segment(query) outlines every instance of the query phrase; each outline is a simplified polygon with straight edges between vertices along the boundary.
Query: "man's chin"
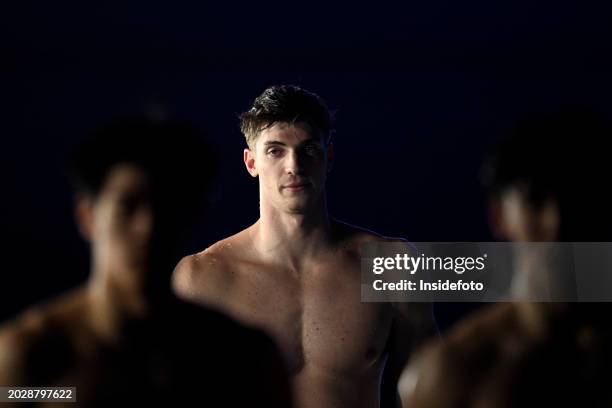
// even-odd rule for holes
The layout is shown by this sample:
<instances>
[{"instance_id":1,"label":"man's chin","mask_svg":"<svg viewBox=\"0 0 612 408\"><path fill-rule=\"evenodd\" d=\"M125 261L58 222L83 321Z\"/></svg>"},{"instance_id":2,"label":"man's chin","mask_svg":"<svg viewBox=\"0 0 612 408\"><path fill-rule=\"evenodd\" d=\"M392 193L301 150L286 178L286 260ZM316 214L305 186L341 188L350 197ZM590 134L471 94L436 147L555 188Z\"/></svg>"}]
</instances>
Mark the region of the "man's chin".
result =
<instances>
[{"instance_id":1,"label":"man's chin","mask_svg":"<svg viewBox=\"0 0 612 408\"><path fill-rule=\"evenodd\" d=\"M311 212L306 209L302 208L290 208L286 210L287 215L288 214L295 215L305 215Z\"/></svg>"},{"instance_id":2,"label":"man's chin","mask_svg":"<svg viewBox=\"0 0 612 408\"><path fill-rule=\"evenodd\" d=\"M312 212L312 203L305 200L296 200L296 201L289 203L285 206L285 211L290 214L306 214Z\"/></svg>"},{"instance_id":3,"label":"man's chin","mask_svg":"<svg viewBox=\"0 0 612 408\"><path fill-rule=\"evenodd\" d=\"M291 214L306 214L311 213L316 210L317 206L317 201L316 197L310 194L299 194L301 195L289 196L285 196L283 200L277 204L281 204L277 208L286 213Z\"/></svg>"}]
</instances>

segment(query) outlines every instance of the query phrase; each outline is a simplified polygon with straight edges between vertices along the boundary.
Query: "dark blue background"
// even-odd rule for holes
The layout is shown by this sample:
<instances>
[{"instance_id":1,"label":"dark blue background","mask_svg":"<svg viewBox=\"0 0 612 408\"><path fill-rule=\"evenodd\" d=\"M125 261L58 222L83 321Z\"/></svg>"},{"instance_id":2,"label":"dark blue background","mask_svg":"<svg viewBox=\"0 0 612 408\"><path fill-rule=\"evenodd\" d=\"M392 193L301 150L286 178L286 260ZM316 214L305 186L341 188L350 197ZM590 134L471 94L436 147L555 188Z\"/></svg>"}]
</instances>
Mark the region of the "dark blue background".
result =
<instances>
[{"instance_id":1,"label":"dark blue background","mask_svg":"<svg viewBox=\"0 0 612 408\"><path fill-rule=\"evenodd\" d=\"M238 130L236 118L267 85L295 83L322 95L337 111L336 162L328 184L330 210L335 217L390 235L400 235L414 241L490 241L478 173L484 153L498 135L527 113L567 103L586 103L611 112L611 6L585 2L481 1L462 2L441 1L353 4L302 2L265 3L109 2L22 2L17 6L2 6L0 32L3 43L0 58L2 118L0 226L3 240L0 318L8 317L23 306L76 284L87 277L87 252L72 223L71 194L62 167L67 153L92 128L120 115L160 110L194 122L208 133L219 153L222 167L206 229L200 230L196 245L199 249L254 222L258 214L257 183L247 175L242 163L243 139Z\"/></svg>"}]
</instances>

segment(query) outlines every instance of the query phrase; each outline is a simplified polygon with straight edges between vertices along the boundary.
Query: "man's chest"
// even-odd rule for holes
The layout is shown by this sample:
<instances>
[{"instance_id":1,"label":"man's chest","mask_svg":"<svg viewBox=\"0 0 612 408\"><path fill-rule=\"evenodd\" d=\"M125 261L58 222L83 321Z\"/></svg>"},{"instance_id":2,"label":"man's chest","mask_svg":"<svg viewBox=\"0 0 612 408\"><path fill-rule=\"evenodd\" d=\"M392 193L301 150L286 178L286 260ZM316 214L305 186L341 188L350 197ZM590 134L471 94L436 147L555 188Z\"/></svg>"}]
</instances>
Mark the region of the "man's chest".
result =
<instances>
[{"instance_id":1,"label":"man's chest","mask_svg":"<svg viewBox=\"0 0 612 408\"><path fill-rule=\"evenodd\" d=\"M232 314L240 320L263 329L275 339L290 365L290 371L297 372L308 366L335 374L353 373L366 369L379 361L388 338L392 319L391 307L387 304L371 303L360 303L360 273L354 270L355 265L336 263L312 268L297 276L281 271L252 270L243 275L232 306Z\"/></svg>"}]
</instances>

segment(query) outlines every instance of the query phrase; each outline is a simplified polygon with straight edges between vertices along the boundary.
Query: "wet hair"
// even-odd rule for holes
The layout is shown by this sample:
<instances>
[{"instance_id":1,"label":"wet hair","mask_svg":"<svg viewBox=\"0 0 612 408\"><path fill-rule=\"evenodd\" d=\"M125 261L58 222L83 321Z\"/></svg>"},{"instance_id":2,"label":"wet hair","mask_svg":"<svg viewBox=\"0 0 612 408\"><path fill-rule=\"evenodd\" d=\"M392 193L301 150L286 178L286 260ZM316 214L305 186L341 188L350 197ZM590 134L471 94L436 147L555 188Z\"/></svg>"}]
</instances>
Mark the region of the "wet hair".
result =
<instances>
[{"instance_id":1,"label":"wet hair","mask_svg":"<svg viewBox=\"0 0 612 408\"><path fill-rule=\"evenodd\" d=\"M595 241L612 231L609 213L610 203L606 189L606 179L610 166L605 147L612 133L611 128L606 118L592 110L584 108L564 108L556 111L529 117L521 122L516 127L500 140L484 166L483 180L492 199L497 199L510 187L519 187L533 207L539 207L552 198L560 209L562 241L569 237L576 241L586 238Z\"/></svg>"},{"instance_id":2,"label":"wet hair","mask_svg":"<svg viewBox=\"0 0 612 408\"><path fill-rule=\"evenodd\" d=\"M329 143L333 130L333 115L323 100L318 95L293 85L270 86L259 96L255 100L251 108L240 115L240 128L245 137L249 148L253 148L255 142L260 132L278 123L287 123L294 124L298 122L305 123L322 137L325 143Z\"/></svg>"},{"instance_id":3,"label":"wet hair","mask_svg":"<svg viewBox=\"0 0 612 408\"><path fill-rule=\"evenodd\" d=\"M138 118L119 119L95 130L74 151L69 160L69 168L74 189L77 193L89 195L96 198L102 189L109 172L115 165L126 163L138 166L146 173L157 192L168 200L190 206L195 205L203 197L212 178L215 165L210 149L200 133L193 127L187 123L176 121L165 121L161 122Z\"/></svg>"}]
</instances>

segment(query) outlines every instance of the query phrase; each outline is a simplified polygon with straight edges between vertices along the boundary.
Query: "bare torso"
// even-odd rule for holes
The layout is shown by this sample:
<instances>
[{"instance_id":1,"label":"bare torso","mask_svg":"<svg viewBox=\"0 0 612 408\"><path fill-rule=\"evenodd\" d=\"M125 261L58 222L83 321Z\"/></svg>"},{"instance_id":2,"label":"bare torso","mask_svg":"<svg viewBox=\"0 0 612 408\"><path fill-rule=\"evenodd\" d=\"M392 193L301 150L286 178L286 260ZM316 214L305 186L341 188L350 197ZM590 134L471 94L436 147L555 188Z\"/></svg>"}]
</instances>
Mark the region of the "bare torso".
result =
<instances>
[{"instance_id":1,"label":"bare torso","mask_svg":"<svg viewBox=\"0 0 612 408\"><path fill-rule=\"evenodd\" d=\"M422 407L463 407L494 408L536 406L610 406L612 395L605 384L611 364L610 329L595 322L608 314L596 304L579 304L570 306L559 304L500 304L488 308L454 328L445 341L432 342L419 353L417 358L405 371L398 386L405 407L417 408Z\"/></svg>"},{"instance_id":2,"label":"bare torso","mask_svg":"<svg viewBox=\"0 0 612 408\"><path fill-rule=\"evenodd\" d=\"M202 253L183 259L175 275L175 287L183 297L217 308L244 323L263 329L275 339L283 353L291 375L297 407L379 407L379 382L384 365L385 351L393 319L392 305L383 303L360 303L360 244L384 238L340 224L333 227L333 243L325 253L309 262L300 270L292 270L280 259L264 262L257 254L248 230L219 242Z\"/></svg>"},{"instance_id":3,"label":"bare torso","mask_svg":"<svg viewBox=\"0 0 612 408\"><path fill-rule=\"evenodd\" d=\"M281 361L272 343L263 335L235 324L220 314L181 302L171 302L151 318L126 320L116 339L105 338L103 329L96 325L101 311L91 299L86 288L82 288L45 304L34 307L0 329L0 385L21 386L68 386L77 388L77 403L56 404L45 402L41 406L108 406L117 402L139 405L209 403L233 406L248 406L257 401L267 406L289 407L289 394ZM241 385L236 384L236 373L247 380ZM240 394L234 391L240 386Z\"/></svg>"}]
</instances>

